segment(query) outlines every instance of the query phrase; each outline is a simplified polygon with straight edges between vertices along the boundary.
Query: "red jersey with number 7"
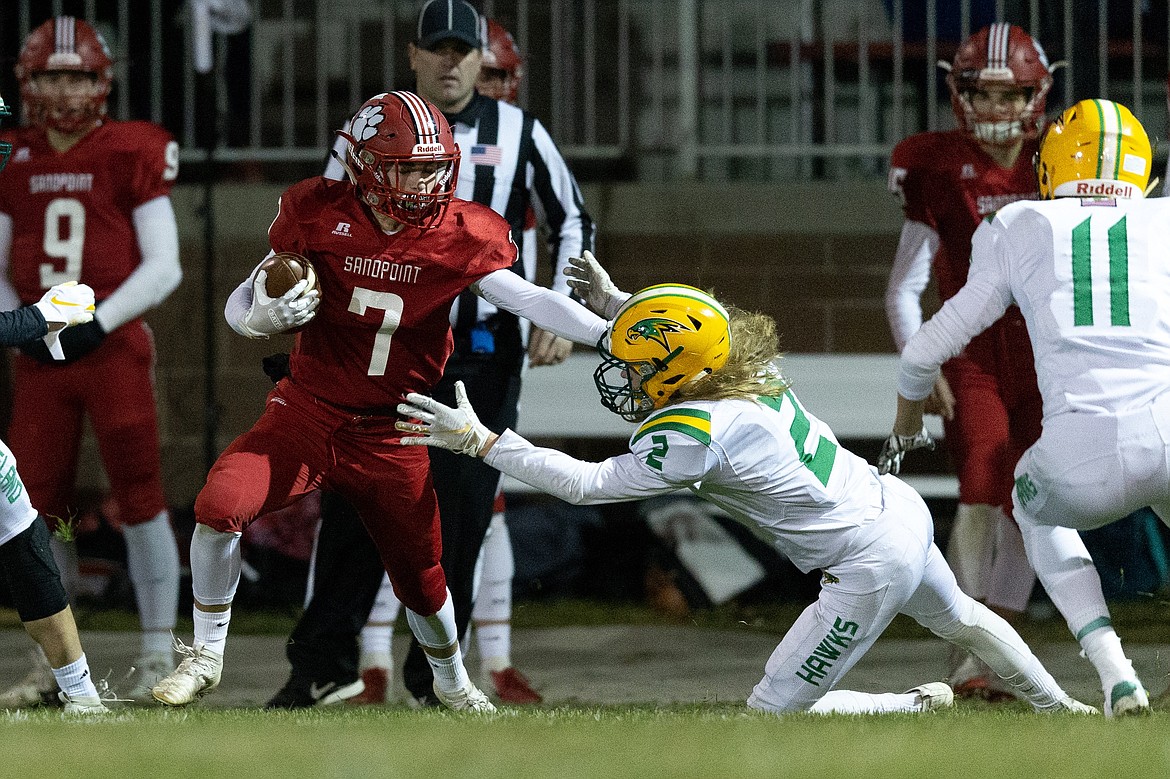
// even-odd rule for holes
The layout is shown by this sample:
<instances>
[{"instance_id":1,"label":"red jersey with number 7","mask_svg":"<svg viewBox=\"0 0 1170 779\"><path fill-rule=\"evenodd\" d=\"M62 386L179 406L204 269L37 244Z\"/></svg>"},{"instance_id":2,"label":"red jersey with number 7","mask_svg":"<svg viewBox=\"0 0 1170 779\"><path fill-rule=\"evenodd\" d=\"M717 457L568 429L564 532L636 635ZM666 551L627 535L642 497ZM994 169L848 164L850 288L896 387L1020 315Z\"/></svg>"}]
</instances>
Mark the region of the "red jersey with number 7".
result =
<instances>
[{"instance_id":1,"label":"red jersey with number 7","mask_svg":"<svg viewBox=\"0 0 1170 779\"><path fill-rule=\"evenodd\" d=\"M454 198L441 224L428 230L405 226L394 234L386 235L360 201L351 183L315 178L293 185L282 195L278 214L268 232L272 250L298 253L310 259L320 280L321 304L313 320L300 331L289 363L294 383L331 404L360 413L392 414L408 392L429 393L441 377L453 344L449 321L451 305L464 289L487 274L513 266L518 254L507 222L487 206Z\"/></svg>"},{"instance_id":2,"label":"red jersey with number 7","mask_svg":"<svg viewBox=\"0 0 1170 779\"><path fill-rule=\"evenodd\" d=\"M35 303L47 288L66 281L79 281L92 286L99 301L111 295L142 262L132 217L134 209L150 200L170 193L178 171L178 146L169 133L159 125L138 121L123 122L107 121L94 129L62 154L51 148L43 128L23 127L4 133L2 137L14 144L9 164L0 176L0 211L14 219L9 273L13 285L23 304Z\"/></svg>"}]
</instances>

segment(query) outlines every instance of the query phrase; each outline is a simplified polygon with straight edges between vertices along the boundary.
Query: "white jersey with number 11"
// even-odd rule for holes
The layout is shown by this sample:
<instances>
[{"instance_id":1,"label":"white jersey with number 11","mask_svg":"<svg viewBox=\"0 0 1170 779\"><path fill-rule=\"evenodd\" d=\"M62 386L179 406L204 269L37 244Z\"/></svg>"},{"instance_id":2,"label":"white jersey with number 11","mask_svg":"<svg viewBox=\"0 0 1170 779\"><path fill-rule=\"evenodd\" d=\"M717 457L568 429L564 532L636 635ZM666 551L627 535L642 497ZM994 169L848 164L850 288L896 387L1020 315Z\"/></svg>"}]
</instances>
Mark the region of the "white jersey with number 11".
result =
<instances>
[{"instance_id":1,"label":"white jersey with number 11","mask_svg":"<svg viewBox=\"0 0 1170 779\"><path fill-rule=\"evenodd\" d=\"M929 395L933 368L958 352L1014 302L1024 314L1033 348L1046 419L1069 411L1108 415L1143 408L1170 385L1170 199L1099 199L1063 198L1010 204L980 226L973 239L972 263L966 285L907 343L898 390L911 399Z\"/></svg>"}]
</instances>

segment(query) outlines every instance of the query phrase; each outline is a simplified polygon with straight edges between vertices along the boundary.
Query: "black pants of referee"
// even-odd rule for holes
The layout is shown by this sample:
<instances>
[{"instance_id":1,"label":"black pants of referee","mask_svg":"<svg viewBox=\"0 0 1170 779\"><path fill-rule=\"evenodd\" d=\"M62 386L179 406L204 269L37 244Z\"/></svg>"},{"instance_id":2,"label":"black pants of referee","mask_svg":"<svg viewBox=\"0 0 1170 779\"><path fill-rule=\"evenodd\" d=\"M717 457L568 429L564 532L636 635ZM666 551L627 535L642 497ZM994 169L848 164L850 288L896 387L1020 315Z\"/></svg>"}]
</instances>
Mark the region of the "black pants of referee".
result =
<instances>
[{"instance_id":1,"label":"black pants of referee","mask_svg":"<svg viewBox=\"0 0 1170 779\"><path fill-rule=\"evenodd\" d=\"M328 494L323 502L323 517L317 545L312 599L290 637L286 649L293 676L319 682L348 682L358 677L358 637L372 607L384 572L373 544L353 509L344 500ZM430 454L433 479L439 505L442 533L442 564L452 596L458 637L466 632L472 612L475 564L490 521L500 473L478 459L431 447ZM520 389L520 358L511 349L490 358L453 356L433 396L444 404L455 405L454 381L463 380L469 399L482 423L495 432L516 427ZM433 702L432 672L417 641L412 639L403 670L404 687L417 699Z\"/></svg>"}]
</instances>

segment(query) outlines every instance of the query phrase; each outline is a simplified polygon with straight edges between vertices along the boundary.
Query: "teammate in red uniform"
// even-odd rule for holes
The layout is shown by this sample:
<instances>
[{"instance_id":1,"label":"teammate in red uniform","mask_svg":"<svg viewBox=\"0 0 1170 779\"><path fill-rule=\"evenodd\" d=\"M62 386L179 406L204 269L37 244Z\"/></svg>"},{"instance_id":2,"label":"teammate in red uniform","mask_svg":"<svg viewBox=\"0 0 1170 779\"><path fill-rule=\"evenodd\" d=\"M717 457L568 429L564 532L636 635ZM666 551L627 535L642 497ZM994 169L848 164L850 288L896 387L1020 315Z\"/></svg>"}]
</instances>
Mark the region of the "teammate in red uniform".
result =
<instances>
[{"instance_id":1,"label":"teammate in red uniform","mask_svg":"<svg viewBox=\"0 0 1170 779\"><path fill-rule=\"evenodd\" d=\"M456 710L491 711L494 707L468 678L459 647L451 599L440 562L439 516L427 453L396 446L395 407L410 392L429 393L439 380L453 345L449 316L452 303L466 288L558 334L583 343L597 343L606 323L563 295L532 285L510 270L518 255L506 221L485 206L453 198L460 153L445 117L432 105L410 92L391 92L368 99L351 121L345 161L349 182L313 178L286 190L268 236L273 251L291 251L310 258L320 281L320 297L302 281L277 300L265 294L266 274L257 269L229 298L224 316L238 333L257 338L301 326L290 362L291 376L278 382L259 421L229 446L214 465L195 505L197 524L191 547L195 640L191 649L176 643L188 657L153 689L154 698L168 705L185 705L219 684L232 600L240 578L240 532L259 514L279 509L318 487L334 491L355 506L376 546L413 630L434 673L434 692L444 704Z\"/></svg>"},{"instance_id":2,"label":"teammate in red uniform","mask_svg":"<svg viewBox=\"0 0 1170 779\"><path fill-rule=\"evenodd\" d=\"M15 68L29 125L5 135L14 148L11 162L0 183L0 272L0 309L36 302L48 287L68 281L81 281L93 288L98 302L93 322L66 330L59 339L66 359L56 363L39 341L24 346L14 362L14 406L9 441L26 474L30 498L47 516L68 517L76 513L73 491L84 416L90 419L123 528L129 569L143 630L139 680L131 695L141 694L173 664L170 642L177 612L179 559L163 492L153 376L154 352L153 338L140 316L164 300L181 280L176 223L169 196L178 168L178 146L164 129L148 122L109 122L105 116L113 63L101 38L86 22L63 15L46 21L29 35ZM68 547L60 557L67 589L76 578L76 555Z\"/></svg>"},{"instance_id":3,"label":"teammate in red uniform","mask_svg":"<svg viewBox=\"0 0 1170 779\"><path fill-rule=\"evenodd\" d=\"M933 271L941 300L949 299L966 282L973 233L981 220L1012 201L1038 197L1033 157L1038 148L1037 137L1044 122L1045 99L1052 82L1044 50L1022 28L1007 24L994 24L977 32L960 46L947 76L959 129L943 132L925 132L910 136L896 146L890 164L890 190L902 199L905 220L886 295L886 309L899 351L922 323L921 295ZM972 341L965 353L947 363L931 397L931 409L943 417L946 440L959 477L959 505L946 553L964 592L986 602L1005 617L1024 611L1035 581L1016 525L1009 517L1014 463L1040 434L1041 404L1027 331L1019 309L1013 306L996 324ZM956 693L1010 699L1010 694L993 686L998 678L970 656L952 658L950 680Z\"/></svg>"}]
</instances>

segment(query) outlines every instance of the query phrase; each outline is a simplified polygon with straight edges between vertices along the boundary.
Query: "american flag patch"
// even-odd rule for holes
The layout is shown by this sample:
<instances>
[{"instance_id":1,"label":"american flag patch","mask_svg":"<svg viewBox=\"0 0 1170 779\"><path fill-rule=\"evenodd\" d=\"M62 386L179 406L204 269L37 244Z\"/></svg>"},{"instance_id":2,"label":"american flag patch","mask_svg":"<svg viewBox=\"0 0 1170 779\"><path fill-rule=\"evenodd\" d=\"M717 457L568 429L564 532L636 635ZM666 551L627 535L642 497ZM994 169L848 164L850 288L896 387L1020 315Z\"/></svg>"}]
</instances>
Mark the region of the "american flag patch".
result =
<instances>
[{"instance_id":1,"label":"american flag patch","mask_svg":"<svg viewBox=\"0 0 1170 779\"><path fill-rule=\"evenodd\" d=\"M474 165L479 165L498 166L502 160L502 152L500 147L495 145L478 144L471 146L468 161Z\"/></svg>"}]
</instances>

